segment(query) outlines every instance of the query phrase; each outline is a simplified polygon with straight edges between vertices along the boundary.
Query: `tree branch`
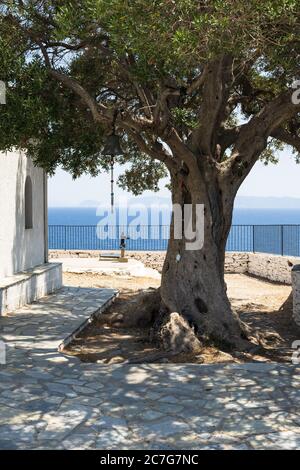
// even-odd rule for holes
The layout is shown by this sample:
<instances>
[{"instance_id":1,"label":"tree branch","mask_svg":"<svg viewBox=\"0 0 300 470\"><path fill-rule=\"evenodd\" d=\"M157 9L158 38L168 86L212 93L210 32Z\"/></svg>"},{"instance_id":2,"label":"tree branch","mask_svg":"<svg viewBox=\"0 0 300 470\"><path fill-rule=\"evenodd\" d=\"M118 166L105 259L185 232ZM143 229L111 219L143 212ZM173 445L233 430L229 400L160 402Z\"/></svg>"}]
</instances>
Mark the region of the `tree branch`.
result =
<instances>
[{"instance_id":1,"label":"tree branch","mask_svg":"<svg viewBox=\"0 0 300 470\"><path fill-rule=\"evenodd\" d=\"M227 128L221 128L218 135L216 139L216 143L220 146L222 155L223 153L237 141L239 134L244 125L240 125L235 127L226 129Z\"/></svg>"},{"instance_id":2,"label":"tree branch","mask_svg":"<svg viewBox=\"0 0 300 470\"><path fill-rule=\"evenodd\" d=\"M300 136L296 135L294 135L286 130L282 127L281 127L274 129L271 134L271 138L272 137L282 142L287 145L291 146L295 149L300 153Z\"/></svg>"},{"instance_id":3,"label":"tree branch","mask_svg":"<svg viewBox=\"0 0 300 470\"><path fill-rule=\"evenodd\" d=\"M217 130L217 125L219 118L219 114L227 103L229 95L230 86L232 82L232 66L233 58L226 55L221 58L212 62L207 66L203 88L203 98L198 118L199 124L192 134L191 145L193 150L201 154L208 156L214 154L214 135Z\"/></svg>"},{"instance_id":4,"label":"tree branch","mask_svg":"<svg viewBox=\"0 0 300 470\"><path fill-rule=\"evenodd\" d=\"M128 77L134 86L141 103L144 108L145 114L147 118L152 119L153 117L152 112L152 108L155 104L154 99L151 92L136 81L132 75L127 66L125 70L128 76ZM131 65L136 65L136 61L133 55L134 54L130 54L127 62L130 68Z\"/></svg>"},{"instance_id":5,"label":"tree branch","mask_svg":"<svg viewBox=\"0 0 300 470\"><path fill-rule=\"evenodd\" d=\"M107 122L112 120L113 112L107 108L103 105L96 102L90 95L77 81L70 77L51 68L49 70L49 74L75 93L84 101L91 112L95 122Z\"/></svg>"},{"instance_id":6,"label":"tree branch","mask_svg":"<svg viewBox=\"0 0 300 470\"><path fill-rule=\"evenodd\" d=\"M154 125L158 130L159 133L163 133L169 124L171 118L171 114L169 100L177 101L180 96L180 90L167 87L165 87L161 92L158 99L154 109L153 116L153 121Z\"/></svg>"},{"instance_id":7,"label":"tree branch","mask_svg":"<svg viewBox=\"0 0 300 470\"><path fill-rule=\"evenodd\" d=\"M168 133L168 135L164 136L164 141L168 144L171 149L173 154L180 156L180 158L187 166L191 172L198 172L199 170L197 163L197 159L195 155L189 148L182 140L178 134L175 128L172 128ZM181 164L181 161L178 162Z\"/></svg>"},{"instance_id":8,"label":"tree branch","mask_svg":"<svg viewBox=\"0 0 300 470\"><path fill-rule=\"evenodd\" d=\"M224 177L231 179L231 189L236 190L248 174L259 157L262 151L266 148L268 139L283 123L288 121L300 111L300 104L294 104L292 100L293 90L283 93L271 101L256 115L246 124L240 129L239 135L234 147L231 157L220 165ZM283 136L290 139L290 136Z\"/></svg>"},{"instance_id":9,"label":"tree branch","mask_svg":"<svg viewBox=\"0 0 300 470\"><path fill-rule=\"evenodd\" d=\"M191 95L192 94L196 91L203 86L206 76L206 68L204 68L200 74L191 82L186 91L187 95Z\"/></svg>"},{"instance_id":10,"label":"tree branch","mask_svg":"<svg viewBox=\"0 0 300 470\"><path fill-rule=\"evenodd\" d=\"M160 161L165 164L170 172L176 168L176 162L172 158L167 152L166 150L160 142L156 141L151 145L147 144L140 134L128 129L128 133L137 145L140 150L144 153L148 155L152 158Z\"/></svg>"}]
</instances>

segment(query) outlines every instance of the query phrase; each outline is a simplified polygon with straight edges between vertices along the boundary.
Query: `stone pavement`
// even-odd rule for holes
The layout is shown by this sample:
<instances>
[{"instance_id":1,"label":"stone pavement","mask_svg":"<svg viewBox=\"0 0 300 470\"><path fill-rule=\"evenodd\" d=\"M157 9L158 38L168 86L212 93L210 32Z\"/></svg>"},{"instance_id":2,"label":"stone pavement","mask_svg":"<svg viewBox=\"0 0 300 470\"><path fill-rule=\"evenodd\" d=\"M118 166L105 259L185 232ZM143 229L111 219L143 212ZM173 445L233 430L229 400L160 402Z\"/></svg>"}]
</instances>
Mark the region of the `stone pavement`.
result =
<instances>
[{"instance_id":1,"label":"stone pavement","mask_svg":"<svg viewBox=\"0 0 300 470\"><path fill-rule=\"evenodd\" d=\"M68 257L64 258L56 258L55 262L62 263L64 272L79 273L96 273L102 275L119 276L142 277L147 277L157 279L161 278L159 272L154 269L145 266L141 261L134 259L128 259L128 262L121 262L117 260L104 260L106 259L99 260L99 257L87 258L75 258Z\"/></svg>"},{"instance_id":2,"label":"stone pavement","mask_svg":"<svg viewBox=\"0 0 300 470\"><path fill-rule=\"evenodd\" d=\"M0 449L228 449L300 449L300 368L295 366L269 364L219 365L186 365L168 364L146 365L116 365L108 366L80 363L75 357L66 357L57 351L58 344L67 336L98 306L108 301L115 294L110 290L65 288L59 293L20 310L7 317L0 318L0 337L7 345L7 365L0 365Z\"/></svg>"}]
</instances>

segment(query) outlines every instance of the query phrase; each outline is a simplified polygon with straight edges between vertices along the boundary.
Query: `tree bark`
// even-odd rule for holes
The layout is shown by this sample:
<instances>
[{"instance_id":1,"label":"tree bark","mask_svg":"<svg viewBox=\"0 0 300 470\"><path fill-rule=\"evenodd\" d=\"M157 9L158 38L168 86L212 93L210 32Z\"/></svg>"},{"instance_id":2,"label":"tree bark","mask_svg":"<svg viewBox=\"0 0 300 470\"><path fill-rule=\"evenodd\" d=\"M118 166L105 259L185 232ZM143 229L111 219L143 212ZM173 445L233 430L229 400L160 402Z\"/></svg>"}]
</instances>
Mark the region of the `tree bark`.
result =
<instances>
[{"instance_id":1,"label":"tree bark","mask_svg":"<svg viewBox=\"0 0 300 470\"><path fill-rule=\"evenodd\" d=\"M162 302L166 312L178 312L194 326L199 337L211 340L219 346L229 348L233 346L238 347L245 343L245 335L239 319L232 309L227 295L224 274L225 248L232 218L233 200L225 198L218 180L215 174L199 170L199 175L192 174L190 182L189 177L183 178L177 175L172 174L172 194L173 204L204 204L204 243L202 249L186 250L186 238L178 240L174 239L174 215L172 218L170 239L162 274L161 294ZM206 174L206 180L201 177L202 173ZM194 187L190 186L192 181Z\"/></svg>"}]
</instances>

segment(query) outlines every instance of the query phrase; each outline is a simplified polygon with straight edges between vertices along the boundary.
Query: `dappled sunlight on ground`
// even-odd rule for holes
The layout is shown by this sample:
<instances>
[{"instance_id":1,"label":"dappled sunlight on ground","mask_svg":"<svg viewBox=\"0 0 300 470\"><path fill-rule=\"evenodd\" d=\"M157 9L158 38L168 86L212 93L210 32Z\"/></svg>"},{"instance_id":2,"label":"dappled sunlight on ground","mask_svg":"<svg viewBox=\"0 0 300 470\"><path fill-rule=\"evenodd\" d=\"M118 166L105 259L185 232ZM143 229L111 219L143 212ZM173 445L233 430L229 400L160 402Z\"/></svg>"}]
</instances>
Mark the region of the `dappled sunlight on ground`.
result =
<instances>
[{"instance_id":1,"label":"dappled sunlight on ground","mask_svg":"<svg viewBox=\"0 0 300 470\"><path fill-rule=\"evenodd\" d=\"M260 363L217 365L177 364L104 365L83 363L73 357L63 355L57 351L58 344L77 327L79 315L82 320L109 298L114 292L85 288L68 288L4 318L0 318L1 336L7 345L7 364L0 366L0 449L145 449L150 450L187 449L296 449L300 447L300 368L296 366Z\"/></svg>"},{"instance_id":2,"label":"dappled sunlight on ground","mask_svg":"<svg viewBox=\"0 0 300 470\"><path fill-rule=\"evenodd\" d=\"M205 363L249 362L253 360L264 361L290 362L293 350L291 348L292 342L300 337L300 328L295 325L292 316L291 286L273 283L242 274L227 274L226 281L229 295L233 308L237 310L242 320L255 331L259 333L263 349L254 353L230 354L226 351L221 351L210 345L205 345L199 355L187 354L182 354L169 358L161 354L157 354L158 350L148 341L149 333L149 328L129 328L126 322L118 324L111 324L107 319L109 315L101 317L100 321L95 321L71 344L66 353L78 355L85 362L120 363L127 361L135 363L148 362ZM120 296L107 313L113 315L124 311L124 304L130 312L132 302L144 291L150 287L158 287L159 281L147 278L140 278L136 279L111 276L99 276L86 273L82 275L65 273L65 280L69 283L80 286L103 287L114 287L120 291Z\"/></svg>"}]
</instances>

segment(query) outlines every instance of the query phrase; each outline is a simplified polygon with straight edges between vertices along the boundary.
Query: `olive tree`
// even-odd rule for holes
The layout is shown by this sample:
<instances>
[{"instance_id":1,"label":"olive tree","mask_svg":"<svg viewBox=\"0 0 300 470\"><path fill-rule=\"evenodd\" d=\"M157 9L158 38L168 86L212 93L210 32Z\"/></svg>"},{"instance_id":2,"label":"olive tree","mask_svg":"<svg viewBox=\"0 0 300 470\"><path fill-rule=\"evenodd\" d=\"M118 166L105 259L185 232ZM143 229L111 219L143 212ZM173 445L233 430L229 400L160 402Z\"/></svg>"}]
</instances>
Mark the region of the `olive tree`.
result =
<instances>
[{"instance_id":1,"label":"olive tree","mask_svg":"<svg viewBox=\"0 0 300 470\"><path fill-rule=\"evenodd\" d=\"M204 204L204 246L200 249L187 251L185 238L176 239L171 222L171 235L162 274L161 292L162 312L179 312L197 326L198 334L226 344L241 345L246 338L246 332L233 311L227 296L224 275L225 246L231 223L235 196L240 186L258 160L276 161L275 151L283 145L290 145L296 153L300 150L299 96L293 86L299 72L299 0L198 0L113 0L29 1L2 2L0 13L1 80L8 82L7 105L1 107L0 147L3 151L14 147L25 148L34 161L52 173L59 164L76 177L85 171L94 174L107 168L107 160L102 152L106 136L111 134L113 124L126 152L118 160L120 164L130 163L119 182L137 194L147 188L156 190L160 178L169 173L173 202L182 206Z\"/></svg>"}]
</instances>

